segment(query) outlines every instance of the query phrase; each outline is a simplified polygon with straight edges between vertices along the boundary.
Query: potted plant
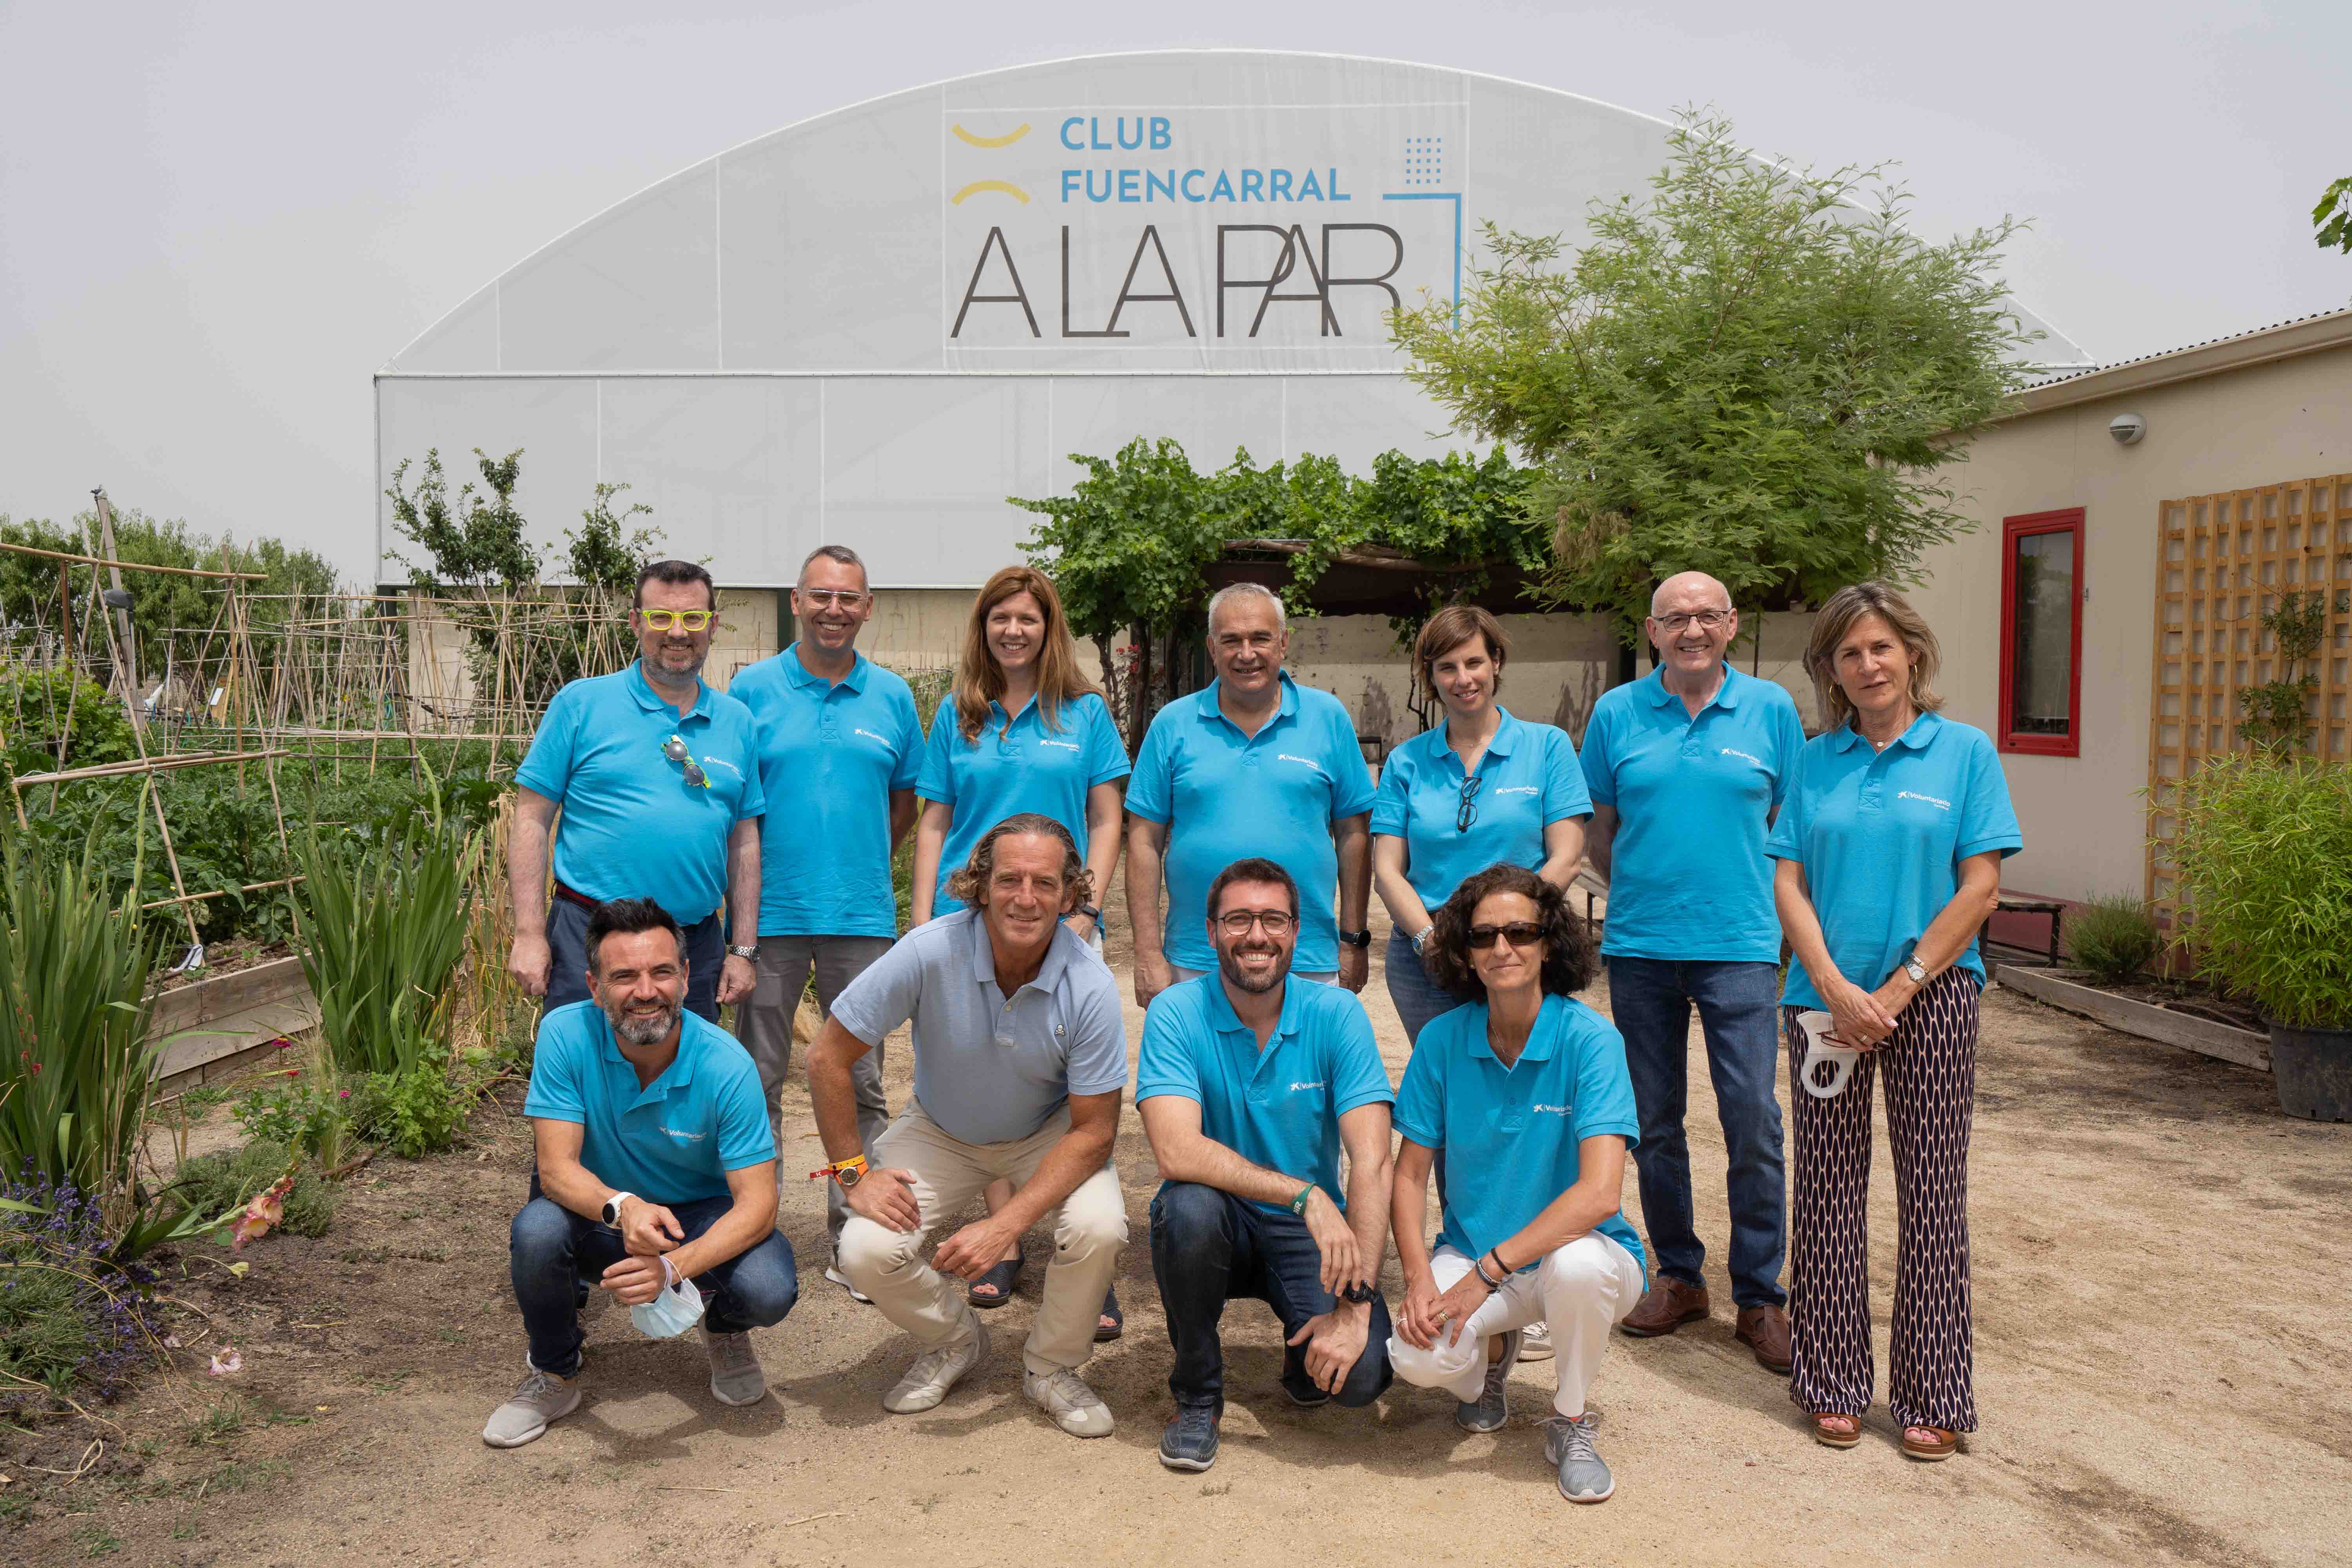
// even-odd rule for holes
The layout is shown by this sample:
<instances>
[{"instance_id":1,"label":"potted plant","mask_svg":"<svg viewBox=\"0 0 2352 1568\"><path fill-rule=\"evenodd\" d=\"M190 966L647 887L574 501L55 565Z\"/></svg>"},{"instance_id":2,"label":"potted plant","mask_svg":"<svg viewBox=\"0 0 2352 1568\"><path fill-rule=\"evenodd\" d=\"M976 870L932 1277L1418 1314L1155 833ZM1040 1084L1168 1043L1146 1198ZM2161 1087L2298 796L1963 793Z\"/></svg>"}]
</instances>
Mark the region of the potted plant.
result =
<instances>
[{"instance_id":1,"label":"potted plant","mask_svg":"<svg viewBox=\"0 0 2352 1568\"><path fill-rule=\"evenodd\" d=\"M2294 1116L2352 1121L2352 766L2261 752L2212 761L2182 785L2171 849L2196 961L2210 979L2253 1002L2269 1024L2273 1071L2283 1109Z\"/></svg>"}]
</instances>

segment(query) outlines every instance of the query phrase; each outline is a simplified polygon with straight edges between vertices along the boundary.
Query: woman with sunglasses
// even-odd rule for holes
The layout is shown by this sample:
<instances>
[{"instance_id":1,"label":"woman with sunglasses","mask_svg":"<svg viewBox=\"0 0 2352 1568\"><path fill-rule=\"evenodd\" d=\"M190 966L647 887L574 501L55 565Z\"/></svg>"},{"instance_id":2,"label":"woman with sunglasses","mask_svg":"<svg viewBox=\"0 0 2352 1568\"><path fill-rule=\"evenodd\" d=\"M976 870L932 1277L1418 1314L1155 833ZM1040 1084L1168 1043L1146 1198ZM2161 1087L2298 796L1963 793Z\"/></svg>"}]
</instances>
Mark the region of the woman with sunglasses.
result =
<instances>
[{"instance_id":1,"label":"woman with sunglasses","mask_svg":"<svg viewBox=\"0 0 2352 1568\"><path fill-rule=\"evenodd\" d=\"M1391 1217L1407 1292L1389 1350L1398 1377L1454 1394L1456 1424L1472 1432L1496 1432L1507 1423L1506 1383L1530 1325L1548 1321L1557 1340L1557 1392L1544 1442L1563 1498L1595 1504L1613 1494L1613 1479L1594 1448L1586 1397L1613 1327L1639 1302L1644 1284L1641 1241L1620 1210L1626 1152L1638 1140L1638 1122L1622 1038L1612 1024L1571 995L1593 978L1592 949L1561 888L1524 867L1499 864L1468 878L1440 908L1423 953L1439 983L1474 999L1425 1026L1401 1084L1393 1119L1400 1136ZM1451 1152L1435 1251L1425 1241L1427 1184L1438 1152Z\"/></svg>"},{"instance_id":2,"label":"woman with sunglasses","mask_svg":"<svg viewBox=\"0 0 2352 1568\"><path fill-rule=\"evenodd\" d=\"M1024 564L994 573L975 598L950 696L934 716L916 791L925 803L916 831L910 906L919 923L963 908L947 889L990 828L1013 816L1032 812L1057 820L1084 848L1097 901L1107 889L1119 853L1123 782L1132 767L1100 688L1086 679L1055 589L1047 575ZM1017 1245L1010 1256L972 1283L968 1296L975 1308L998 1308L1010 1300L1024 1261ZM1066 918L1072 931L1101 951L1101 909L1093 902ZM1124 1327L1114 1291L1106 1301L1097 1340L1117 1339ZM985 1190L991 1214L1013 1195L1013 1183L1000 1180Z\"/></svg>"}]
</instances>

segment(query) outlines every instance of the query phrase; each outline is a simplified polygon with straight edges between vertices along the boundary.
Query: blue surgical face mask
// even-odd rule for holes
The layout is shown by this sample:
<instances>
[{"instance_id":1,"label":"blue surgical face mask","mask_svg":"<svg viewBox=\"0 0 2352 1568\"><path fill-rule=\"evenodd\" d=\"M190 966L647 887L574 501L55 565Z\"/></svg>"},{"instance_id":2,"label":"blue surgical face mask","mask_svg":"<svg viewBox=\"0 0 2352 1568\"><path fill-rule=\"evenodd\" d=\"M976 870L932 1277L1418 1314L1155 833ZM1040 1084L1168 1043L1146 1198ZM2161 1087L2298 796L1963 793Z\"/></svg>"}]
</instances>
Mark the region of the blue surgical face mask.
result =
<instances>
[{"instance_id":1,"label":"blue surgical face mask","mask_svg":"<svg viewBox=\"0 0 2352 1568\"><path fill-rule=\"evenodd\" d=\"M638 1331L650 1338L666 1339L680 1335L702 1320L705 1301L691 1279L672 1275L666 1258L665 1273L671 1280L652 1301L630 1308L631 1320Z\"/></svg>"}]
</instances>

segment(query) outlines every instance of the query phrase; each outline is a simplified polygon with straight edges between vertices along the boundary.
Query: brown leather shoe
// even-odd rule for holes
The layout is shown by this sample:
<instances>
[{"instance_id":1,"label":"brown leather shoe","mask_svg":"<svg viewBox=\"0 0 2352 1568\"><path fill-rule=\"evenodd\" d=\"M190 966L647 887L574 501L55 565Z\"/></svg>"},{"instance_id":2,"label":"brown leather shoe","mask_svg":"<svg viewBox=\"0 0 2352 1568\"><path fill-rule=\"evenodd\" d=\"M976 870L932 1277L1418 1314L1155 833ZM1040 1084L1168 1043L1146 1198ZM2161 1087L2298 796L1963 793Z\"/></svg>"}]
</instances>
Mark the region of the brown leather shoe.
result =
<instances>
[{"instance_id":1,"label":"brown leather shoe","mask_svg":"<svg viewBox=\"0 0 2352 1568\"><path fill-rule=\"evenodd\" d=\"M1634 1337L1654 1337L1673 1334L1685 1323L1706 1319L1711 1314L1708 1294L1704 1286L1693 1286L1669 1277L1660 1276L1657 1282L1620 1326L1624 1332Z\"/></svg>"},{"instance_id":2,"label":"brown leather shoe","mask_svg":"<svg viewBox=\"0 0 2352 1568\"><path fill-rule=\"evenodd\" d=\"M1759 1363L1777 1374L1788 1375L1792 1364L1791 1329L1785 1309L1769 1304L1743 1308L1738 1311L1734 1338L1749 1345Z\"/></svg>"}]
</instances>

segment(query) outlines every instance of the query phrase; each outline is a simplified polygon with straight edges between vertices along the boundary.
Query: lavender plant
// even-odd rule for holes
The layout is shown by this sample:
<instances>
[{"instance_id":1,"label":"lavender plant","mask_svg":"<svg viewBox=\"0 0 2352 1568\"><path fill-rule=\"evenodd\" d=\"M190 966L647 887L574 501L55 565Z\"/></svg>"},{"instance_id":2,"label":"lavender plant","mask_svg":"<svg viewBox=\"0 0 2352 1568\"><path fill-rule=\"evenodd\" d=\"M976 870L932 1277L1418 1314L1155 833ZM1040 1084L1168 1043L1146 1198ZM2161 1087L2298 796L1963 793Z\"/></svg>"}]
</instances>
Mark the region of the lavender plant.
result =
<instances>
[{"instance_id":1,"label":"lavender plant","mask_svg":"<svg viewBox=\"0 0 2352 1568\"><path fill-rule=\"evenodd\" d=\"M0 1181L0 1419L37 1413L71 1397L110 1399L152 1354L160 1334L152 1271L115 1261L116 1239L97 1197L35 1173L28 1164L16 1180Z\"/></svg>"}]
</instances>

